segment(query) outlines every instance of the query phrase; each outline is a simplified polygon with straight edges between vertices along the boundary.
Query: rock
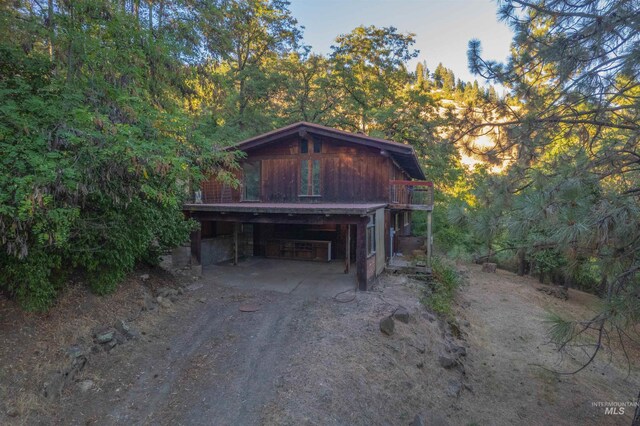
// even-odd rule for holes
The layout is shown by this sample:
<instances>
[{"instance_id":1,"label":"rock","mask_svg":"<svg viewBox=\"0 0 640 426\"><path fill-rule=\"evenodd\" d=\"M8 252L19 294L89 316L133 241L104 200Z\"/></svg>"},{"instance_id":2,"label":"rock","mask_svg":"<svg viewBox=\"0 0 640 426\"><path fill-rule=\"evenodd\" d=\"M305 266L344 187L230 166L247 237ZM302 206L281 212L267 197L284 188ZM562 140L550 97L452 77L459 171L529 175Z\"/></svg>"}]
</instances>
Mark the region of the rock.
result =
<instances>
[{"instance_id":1,"label":"rock","mask_svg":"<svg viewBox=\"0 0 640 426\"><path fill-rule=\"evenodd\" d=\"M123 320L118 320L115 325L115 329L120 333L127 339L135 339L140 337L140 332L131 325Z\"/></svg>"},{"instance_id":2,"label":"rock","mask_svg":"<svg viewBox=\"0 0 640 426\"><path fill-rule=\"evenodd\" d=\"M458 364L458 356L456 355L440 355L438 360L441 366L445 368L446 369L450 369L454 367Z\"/></svg>"},{"instance_id":3,"label":"rock","mask_svg":"<svg viewBox=\"0 0 640 426\"><path fill-rule=\"evenodd\" d=\"M97 342L102 344L107 343L113 340L115 334L115 330L111 328L100 329L94 336Z\"/></svg>"},{"instance_id":4,"label":"rock","mask_svg":"<svg viewBox=\"0 0 640 426\"><path fill-rule=\"evenodd\" d=\"M453 355L458 358L466 356L466 348L463 346L459 346L455 344L447 348L447 351Z\"/></svg>"},{"instance_id":5,"label":"rock","mask_svg":"<svg viewBox=\"0 0 640 426\"><path fill-rule=\"evenodd\" d=\"M127 338L121 333L116 331L114 340L111 342L116 342L116 344L122 344L126 342L127 340ZM109 343L111 343L110 341Z\"/></svg>"},{"instance_id":6,"label":"rock","mask_svg":"<svg viewBox=\"0 0 640 426\"><path fill-rule=\"evenodd\" d=\"M390 343L385 343L384 345L396 353L400 353L401 351L402 346L391 341Z\"/></svg>"},{"instance_id":7,"label":"rock","mask_svg":"<svg viewBox=\"0 0 640 426\"><path fill-rule=\"evenodd\" d=\"M441 415L437 413L430 412L426 414L426 426L449 426L449 424L446 419L444 419Z\"/></svg>"},{"instance_id":8,"label":"rock","mask_svg":"<svg viewBox=\"0 0 640 426\"><path fill-rule=\"evenodd\" d=\"M67 349L67 353L71 359L74 359L85 355L85 353L83 349L79 346L72 346Z\"/></svg>"},{"instance_id":9,"label":"rock","mask_svg":"<svg viewBox=\"0 0 640 426\"><path fill-rule=\"evenodd\" d=\"M328 389L323 389L320 393L319 398L322 403L327 404L327 405L331 403L333 394L332 390L327 388Z\"/></svg>"},{"instance_id":10,"label":"rock","mask_svg":"<svg viewBox=\"0 0 640 426\"><path fill-rule=\"evenodd\" d=\"M194 291L199 289L203 287L203 284L199 283L194 283L196 284L191 284L186 287L189 291Z\"/></svg>"},{"instance_id":11,"label":"rock","mask_svg":"<svg viewBox=\"0 0 640 426\"><path fill-rule=\"evenodd\" d=\"M408 324L409 323L410 315L407 309L402 306L400 306L394 311L393 318L395 319L406 324Z\"/></svg>"},{"instance_id":12,"label":"rock","mask_svg":"<svg viewBox=\"0 0 640 426\"><path fill-rule=\"evenodd\" d=\"M424 367L424 363L422 362L418 362L420 363L416 364L416 367L420 369L422 369Z\"/></svg>"},{"instance_id":13,"label":"rock","mask_svg":"<svg viewBox=\"0 0 640 426\"><path fill-rule=\"evenodd\" d=\"M422 317L430 322L432 322L436 321L436 316L429 312L426 312L422 314Z\"/></svg>"},{"instance_id":14,"label":"rock","mask_svg":"<svg viewBox=\"0 0 640 426\"><path fill-rule=\"evenodd\" d=\"M456 380L450 380L448 384L446 392L448 396L457 398L460 394L462 389L462 386L460 382Z\"/></svg>"},{"instance_id":15,"label":"rock","mask_svg":"<svg viewBox=\"0 0 640 426\"><path fill-rule=\"evenodd\" d=\"M81 392L86 392L90 390L94 387L94 383L92 380L86 379L88 380L83 380L79 382L78 383L78 387Z\"/></svg>"},{"instance_id":16,"label":"rock","mask_svg":"<svg viewBox=\"0 0 640 426\"><path fill-rule=\"evenodd\" d=\"M149 280L150 276L149 274L143 274L139 276L142 281L146 281Z\"/></svg>"},{"instance_id":17,"label":"rock","mask_svg":"<svg viewBox=\"0 0 640 426\"><path fill-rule=\"evenodd\" d=\"M202 303L206 303L206 298L201 298L197 299L198 302Z\"/></svg>"},{"instance_id":18,"label":"rock","mask_svg":"<svg viewBox=\"0 0 640 426\"><path fill-rule=\"evenodd\" d=\"M44 383L43 396L49 400L54 400L60 397L65 384L64 376L58 372L51 375L48 380Z\"/></svg>"},{"instance_id":19,"label":"rock","mask_svg":"<svg viewBox=\"0 0 640 426\"><path fill-rule=\"evenodd\" d=\"M193 280L198 280L199 278L202 274L202 265L191 265L190 271Z\"/></svg>"},{"instance_id":20,"label":"rock","mask_svg":"<svg viewBox=\"0 0 640 426\"><path fill-rule=\"evenodd\" d=\"M163 287L159 289L158 288L157 295L164 298L170 298L171 296L175 296L179 293L176 289L167 287Z\"/></svg>"},{"instance_id":21,"label":"rock","mask_svg":"<svg viewBox=\"0 0 640 426\"><path fill-rule=\"evenodd\" d=\"M537 290L545 293L549 295L553 296L562 300L568 300L568 292L566 288L562 287L541 287L537 289Z\"/></svg>"},{"instance_id":22,"label":"rock","mask_svg":"<svg viewBox=\"0 0 640 426\"><path fill-rule=\"evenodd\" d=\"M392 317L388 316L380 320L380 330L383 334L388 335L392 335L394 332L395 327L395 323Z\"/></svg>"},{"instance_id":23,"label":"rock","mask_svg":"<svg viewBox=\"0 0 640 426\"><path fill-rule=\"evenodd\" d=\"M425 424L424 420L421 415L417 414L416 414L412 423L411 422L411 426L425 426Z\"/></svg>"},{"instance_id":24,"label":"rock","mask_svg":"<svg viewBox=\"0 0 640 426\"><path fill-rule=\"evenodd\" d=\"M75 376L83 369L88 359L84 356L79 357L74 359L68 367L62 371L58 371L50 375L47 381L45 381L43 389L43 396L51 401L58 399L61 395L64 388L67 384L74 380Z\"/></svg>"},{"instance_id":25,"label":"rock","mask_svg":"<svg viewBox=\"0 0 640 426\"><path fill-rule=\"evenodd\" d=\"M184 289L181 287L180 286L177 290L177 294L180 295L184 294Z\"/></svg>"},{"instance_id":26,"label":"rock","mask_svg":"<svg viewBox=\"0 0 640 426\"><path fill-rule=\"evenodd\" d=\"M141 303L143 311L147 311L154 310L156 307L155 299L153 298L148 289L144 288L143 287L142 294L142 303Z\"/></svg>"},{"instance_id":27,"label":"rock","mask_svg":"<svg viewBox=\"0 0 640 426\"><path fill-rule=\"evenodd\" d=\"M464 321L463 322L463 326L468 327L466 328L470 327L470 322L466 320Z\"/></svg>"},{"instance_id":28,"label":"rock","mask_svg":"<svg viewBox=\"0 0 640 426\"><path fill-rule=\"evenodd\" d=\"M495 273L497 265L494 263L485 262L482 266L482 271L484 272Z\"/></svg>"},{"instance_id":29,"label":"rock","mask_svg":"<svg viewBox=\"0 0 640 426\"><path fill-rule=\"evenodd\" d=\"M239 311L247 313L259 311L260 310L260 306L256 304L248 303L239 306Z\"/></svg>"},{"instance_id":30,"label":"rock","mask_svg":"<svg viewBox=\"0 0 640 426\"><path fill-rule=\"evenodd\" d=\"M178 301L178 297L173 295L171 296L169 296L169 300L173 303L176 303Z\"/></svg>"},{"instance_id":31,"label":"rock","mask_svg":"<svg viewBox=\"0 0 640 426\"><path fill-rule=\"evenodd\" d=\"M160 296L159 295L156 299L159 305L163 307L164 308L170 308L172 305L171 301Z\"/></svg>"},{"instance_id":32,"label":"rock","mask_svg":"<svg viewBox=\"0 0 640 426\"><path fill-rule=\"evenodd\" d=\"M11 406L6 409L6 415L13 418L18 416L19 414L19 412L17 408L13 406Z\"/></svg>"},{"instance_id":33,"label":"rock","mask_svg":"<svg viewBox=\"0 0 640 426\"><path fill-rule=\"evenodd\" d=\"M449 321L448 324L452 334L454 336L458 339L460 339L462 338L462 334L460 329L457 323L453 321Z\"/></svg>"}]
</instances>

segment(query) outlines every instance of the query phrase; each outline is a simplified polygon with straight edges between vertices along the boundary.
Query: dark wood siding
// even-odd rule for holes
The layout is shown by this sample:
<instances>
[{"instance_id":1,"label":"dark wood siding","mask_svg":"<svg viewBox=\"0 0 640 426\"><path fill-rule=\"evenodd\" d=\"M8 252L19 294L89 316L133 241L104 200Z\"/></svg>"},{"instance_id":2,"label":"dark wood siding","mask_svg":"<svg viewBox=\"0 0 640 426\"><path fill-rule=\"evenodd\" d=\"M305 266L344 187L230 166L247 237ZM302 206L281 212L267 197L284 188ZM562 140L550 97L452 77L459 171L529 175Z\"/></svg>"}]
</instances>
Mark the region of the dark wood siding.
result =
<instances>
[{"instance_id":1,"label":"dark wood siding","mask_svg":"<svg viewBox=\"0 0 640 426\"><path fill-rule=\"evenodd\" d=\"M296 158L271 158L262 160L262 202L296 202L297 200L299 166Z\"/></svg>"},{"instance_id":2,"label":"dark wood siding","mask_svg":"<svg viewBox=\"0 0 640 426\"><path fill-rule=\"evenodd\" d=\"M389 178L387 165L388 159L382 156L360 155L350 156L344 155L333 157L324 157L322 163L322 173L323 177L322 194L325 201L345 202L386 201L388 197L387 192Z\"/></svg>"},{"instance_id":3,"label":"dark wood siding","mask_svg":"<svg viewBox=\"0 0 640 426\"><path fill-rule=\"evenodd\" d=\"M389 180L403 178L406 174L395 165L388 156L383 155L377 148L326 138L317 139L312 135L307 135L309 141L320 140L322 144L321 153L314 153L311 145L308 154L299 153L300 138L289 138L276 141L249 150L244 161L261 161L261 202L352 202L356 203L367 202L387 202L389 198ZM320 196L302 196L300 167L303 159L320 160ZM241 200L242 188L235 190L220 184L213 178L203 184L204 202L214 203L219 202L235 202Z\"/></svg>"}]
</instances>

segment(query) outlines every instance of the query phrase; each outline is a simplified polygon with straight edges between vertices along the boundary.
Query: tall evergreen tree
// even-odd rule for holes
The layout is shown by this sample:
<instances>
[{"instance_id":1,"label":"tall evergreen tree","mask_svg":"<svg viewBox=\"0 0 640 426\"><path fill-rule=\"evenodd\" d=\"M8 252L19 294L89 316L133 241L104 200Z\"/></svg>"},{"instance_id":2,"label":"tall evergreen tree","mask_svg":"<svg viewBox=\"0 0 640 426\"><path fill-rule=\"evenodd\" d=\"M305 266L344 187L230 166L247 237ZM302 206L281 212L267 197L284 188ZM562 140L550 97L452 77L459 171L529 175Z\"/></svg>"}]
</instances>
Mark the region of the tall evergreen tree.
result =
<instances>
[{"instance_id":1,"label":"tall evergreen tree","mask_svg":"<svg viewBox=\"0 0 640 426\"><path fill-rule=\"evenodd\" d=\"M522 205L517 210L506 209L504 214L511 222L507 228L528 231L511 234L521 250L527 249L531 259L539 263L561 258L565 276L572 281L586 264L592 265L591 273L600 284L606 303L596 317L582 323L559 321L554 329L556 339L563 348L587 330L595 329L599 335L588 364L603 346L602 336L612 332L627 343L630 324L640 321L640 302L637 296L640 289L640 232L636 224L640 221L640 100L640 22L638 18L639 1L560 0L542 1L509 0L501 2L500 16L512 25L515 33L513 54L508 63L502 64L482 59L480 43L474 40L469 43L469 64L474 72L500 83L512 91L512 97L506 101L493 99L483 107L484 114L470 111L459 124L461 138L489 134L494 136L495 146L480 152L470 144L468 148L497 159L507 159L511 162L502 188Z\"/></svg>"}]
</instances>

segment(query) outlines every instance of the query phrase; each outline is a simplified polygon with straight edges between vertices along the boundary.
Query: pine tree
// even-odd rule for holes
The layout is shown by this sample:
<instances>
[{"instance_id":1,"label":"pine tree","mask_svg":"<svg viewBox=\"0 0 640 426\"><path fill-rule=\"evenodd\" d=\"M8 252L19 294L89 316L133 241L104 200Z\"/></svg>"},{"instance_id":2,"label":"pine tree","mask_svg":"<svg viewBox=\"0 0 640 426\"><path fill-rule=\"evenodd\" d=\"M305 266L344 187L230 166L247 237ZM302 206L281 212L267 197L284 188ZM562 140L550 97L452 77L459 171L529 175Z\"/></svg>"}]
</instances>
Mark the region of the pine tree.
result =
<instances>
[{"instance_id":1,"label":"pine tree","mask_svg":"<svg viewBox=\"0 0 640 426\"><path fill-rule=\"evenodd\" d=\"M557 318L552 334L561 349L568 346L586 330L593 329L600 336L592 347L592 356L586 361L587 365L604 346L603 335L615 335L625 344L632 341L630 326L640 321L640 257L640 231L636 225L640 220L640 131L639 103L640 83L640 22L637 18L640 7L637 1L541 1L507 0L501 3L500 17L511 23L515 33L513 54L508 63L502 64L482 59L479 40L469 42L469 64L475 73L500 83L512 91L510 97L504 100L489 98L481 116L470 110L458 124L458 138L487 134L494 135L495 146L483 153L490 157L512 161L504 179L505 193L512 194L512 207L503 212L509 219L510 238L516 249L530 258L562 270L566 280L573 282L578 278L586 285L599 286L605 302L598 315L579 324ZM584 264L590 265L589 273L584 272Z\"/></svg>"}]
</instances>

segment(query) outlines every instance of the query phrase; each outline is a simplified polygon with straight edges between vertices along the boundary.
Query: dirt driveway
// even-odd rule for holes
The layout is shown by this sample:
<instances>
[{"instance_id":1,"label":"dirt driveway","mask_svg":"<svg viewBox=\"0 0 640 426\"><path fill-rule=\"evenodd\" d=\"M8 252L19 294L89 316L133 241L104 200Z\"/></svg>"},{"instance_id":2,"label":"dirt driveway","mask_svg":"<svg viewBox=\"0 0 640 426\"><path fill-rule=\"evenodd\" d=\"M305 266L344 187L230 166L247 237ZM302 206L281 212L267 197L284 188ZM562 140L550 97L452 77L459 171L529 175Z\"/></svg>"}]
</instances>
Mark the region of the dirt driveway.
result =
<instances>
[{"instance_id":1,"label":"dirt driveway","mask_svg":"<svg viewBox=\"0 0 640 426\"><path fill-rule=\"evenodd\" d=\"M536 291L534 281L501 271L487 275L474 265L459 267L467 270L470 283L461 290L457 308L463 340L455 342L466 348L466 356L453 368L443 368L440 359L451 342L445 323L434 318L419 302L423 284L400 276L382 276L372 292L339 295L340 302L331 297L312 297L266 290L228 287L211 277L191 285L175 303L144 314L132 323L143 333L140 338L115 347L111 352L94 353L76 381L68 386L46 418L23 415L0 419L9 423L73 424L296 425L409 425L418 413L427 425L629 424L629 415L604 415L604 409L591 406L594 401L633 401L639 387L637 369L629 376L617 359L600 361L579 376L558 376L533 364L542 364L554 369L557 358L545 335L545 306L575 314L587 312L594 299L577 292L567 303ZM393 312L398 306L404 306L412 316L408 324L396 321L392 336L381 334L378 321ZM89 380L95 385L82 391L80 384ZM241 312L239 308L259 308L253 312ZM579 361L568 360L570 367Z\"/></svg>"}]
</instances>

